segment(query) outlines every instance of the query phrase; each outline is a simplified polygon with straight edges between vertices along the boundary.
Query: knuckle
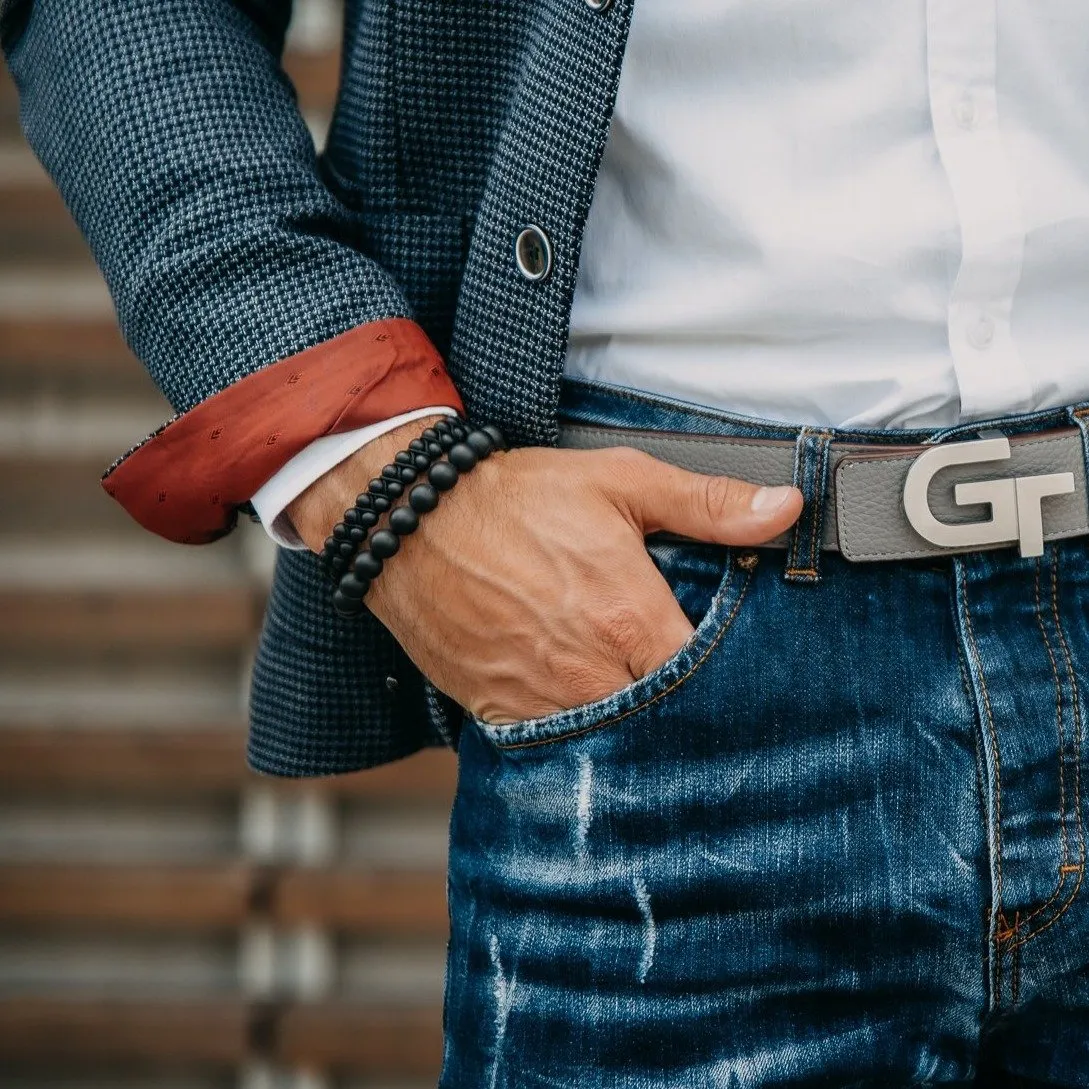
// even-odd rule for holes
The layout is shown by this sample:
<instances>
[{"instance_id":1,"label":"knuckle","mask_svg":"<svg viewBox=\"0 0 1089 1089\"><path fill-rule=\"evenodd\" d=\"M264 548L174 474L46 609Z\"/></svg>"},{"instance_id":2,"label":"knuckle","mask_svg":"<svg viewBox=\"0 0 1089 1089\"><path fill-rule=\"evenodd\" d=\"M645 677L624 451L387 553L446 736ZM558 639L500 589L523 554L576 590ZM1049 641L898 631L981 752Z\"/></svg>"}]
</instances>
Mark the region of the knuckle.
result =
<instances>
[{"instance_id":1,"label":"knuckle","mask_svg":"<svg viewBox=\"0 0 1089 1089\"><path fill-rule=\"evenodd\" d=\"M717 521L722 520L736 513L738 509L746 504L751 486L734 478L709 476L703 479L700 500L713 520Z\"/></svg>"},{"instance_id":2,"label":"knuckle","mask_svg":"<svg viewBox=\"0 0 1089 1089\"><path fill-rule=\"evenodd\" d=\"M596 618L597 634L602 644L625 655L642 644L647 639L646 622L640 610L631 603L625 601L613 603L601 609Z\"/></svg>"}]
</instances>

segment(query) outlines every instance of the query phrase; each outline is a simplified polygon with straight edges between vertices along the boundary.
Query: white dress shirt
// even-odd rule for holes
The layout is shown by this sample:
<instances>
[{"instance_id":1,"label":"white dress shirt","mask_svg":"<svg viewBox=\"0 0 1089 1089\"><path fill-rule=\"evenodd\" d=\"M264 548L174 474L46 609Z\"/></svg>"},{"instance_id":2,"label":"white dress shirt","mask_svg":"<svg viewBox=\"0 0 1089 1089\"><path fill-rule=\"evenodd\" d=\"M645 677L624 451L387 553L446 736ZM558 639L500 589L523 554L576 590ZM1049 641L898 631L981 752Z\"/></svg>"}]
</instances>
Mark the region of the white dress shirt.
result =
<instances>
[{"instance_id":1,"label":"white dress shirt","mask_svg":"<svg viewBox=\"0 0 1089 1089\"><path fill-rule=\"evenodd\" d=\"M637 0L612 124L586 229L572 316L566 373L676 397L762 418L839 427L939 426L1089 399L1089 4L1084 0L767 0ZM275 514L312 480L294 476L294 460L273 478L276 503L253 501L275 537ZM369 435L338 445L338 459Z\"/></svg>"}]
</instances>

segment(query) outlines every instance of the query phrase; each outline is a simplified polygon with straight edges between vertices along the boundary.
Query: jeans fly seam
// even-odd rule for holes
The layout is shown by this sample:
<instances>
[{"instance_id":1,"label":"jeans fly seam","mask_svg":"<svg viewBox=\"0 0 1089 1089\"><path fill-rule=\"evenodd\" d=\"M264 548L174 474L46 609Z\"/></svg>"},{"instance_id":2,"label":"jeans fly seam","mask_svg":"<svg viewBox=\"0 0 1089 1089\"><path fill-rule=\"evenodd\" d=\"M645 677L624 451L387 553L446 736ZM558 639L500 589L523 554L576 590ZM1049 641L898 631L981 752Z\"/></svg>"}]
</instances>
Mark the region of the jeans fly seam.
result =
<instances>
[{"instance_id":1,"label":"jeans fly seam","mask_svg":"<svg viewBox=\"0 0 1089 1089\"><path fill-rule=\"evenodd\" d=\"M1081 755L1082 717L1075 673L1068 643L1062 627L1058 606L1058 571L1059 561L1058 550L1053 547L1052 585L1051 602L1056 631L1066 666L1067 676L1070 684L1074 726L1075 781L1074 786L1076 820L1075 824L1079 848L1079 863L1075 885L1064 902L1048 920L1019 939L1013 947L1019 947L1053 926L1069 909L1078 895L1085 875L1086 850L1081 798L1081 777L1080 773ZM1069 871L1066 867L1060 867L1060 890ZM1064 761L1065 753L1060 750L1060 763Z\"/></svg>"},{"instance_id":2,"label":"jeans fly seam","mask_svg":"<svg viewBox=\"0 0 1089 1089\"><path fill-rule=\"evenodd\" d=\"M994 833L995 881L993 918L998 919L1002 913L1002 829L1001 806L1001 763L993 711L972 624L965 580L962 573L959 586L968 644L979 681L980 691L994 754L994 771L992 777L995 794L995 824ZM1001 996L1001 976L1002 954L996 932L995 942L996 946L995 989L996 995Z\"/></svg>"},{"instance_id":3,"label":"jeans fly seam","mask_svg":"<svg viewBox=\"0 0 1089 1089\"><path fill-rule=\"evenodd\" d=\"M1051 666L1055 688L1058 739L1061 855L1058 882L1054 890L1048 899L1020 920L1021 925L1027 924L1044 912L1059 897L1066 882L1066 874L1063 868L1069 859L1069 847L1066 826L1066 802L1064 764L1065 744L1065 734L1063 726L1062 683L1056 659L1043 620L1040 590L1041 559L1037 558L1035 568L1034 590L1037 622ZM1054 581L1054 567L1051 575Z\"/></svg>"},{"instance_id":4,"label":"jeans fly seam","mask_svg":"<svg viewBox=\"0 0 1089 1089\"><path fill-rule=\"evenodd\" d=\"M511 743L497 742L497 747L504 750L523 749L556 743L589 733L612 725L660 701L686 682L705 662L718 645L738 614L752 580L754 567L750 566L746 571L746 577L733 606L716 632L711 642L686 672L661 691L621 713L592 724L551 737ZM733 580L732 575L738 569L735 563L731 571L731 576L721 592L725 594Z\"/></svg>"}]
</instances>

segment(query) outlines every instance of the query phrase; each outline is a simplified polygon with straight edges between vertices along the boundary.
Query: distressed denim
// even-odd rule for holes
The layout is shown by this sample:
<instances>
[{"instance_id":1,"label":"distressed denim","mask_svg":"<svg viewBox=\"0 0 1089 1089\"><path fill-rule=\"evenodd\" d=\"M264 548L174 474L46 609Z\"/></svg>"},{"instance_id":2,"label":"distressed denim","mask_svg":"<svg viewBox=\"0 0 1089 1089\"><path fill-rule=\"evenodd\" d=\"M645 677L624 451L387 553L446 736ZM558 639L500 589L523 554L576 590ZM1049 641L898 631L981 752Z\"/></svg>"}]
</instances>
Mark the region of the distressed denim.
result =
<instances>
[{"instance_id":1,"label":"distressed denim","mask_svg":"<svg viewBox=\"0 0 1089 1089\"><path fill-rule=\"evenodd\" d=\"M1003 549L924 561L856 564L824 552L810 580L785 577L787 551L648 542L648 550L697 630L671 660L612 696L540 718L500 726L467 717L459 744L459 780L451 824L449 899L452 929L447 968L443 1088L716 1089L776 1086L1089 1085L1089 896L1084 892L1086 799L1089 787L1083 719L1089 664L1089 545L1081 538L1047 546L1039 559ZM799 430L587 384L567 382L561 407L566 418L632 427L798 437ZM1006 432L1083 424L1085 406L999 422ZM943 432L853 432L855 442L942 441L973 429Z\"/></svg>"}]
</instances>

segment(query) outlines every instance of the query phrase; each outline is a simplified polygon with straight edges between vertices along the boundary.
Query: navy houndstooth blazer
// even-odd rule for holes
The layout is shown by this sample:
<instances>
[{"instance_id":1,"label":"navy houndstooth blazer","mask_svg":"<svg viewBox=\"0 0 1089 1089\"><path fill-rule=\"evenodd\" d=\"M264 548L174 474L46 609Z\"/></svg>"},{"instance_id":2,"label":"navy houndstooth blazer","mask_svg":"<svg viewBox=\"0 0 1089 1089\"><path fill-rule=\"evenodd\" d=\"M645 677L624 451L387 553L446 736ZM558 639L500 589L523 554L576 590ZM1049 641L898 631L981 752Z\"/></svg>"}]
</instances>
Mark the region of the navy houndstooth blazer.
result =
<instances>
[{"instance_id":1,"label":"navy houndstooth blazer","mask_svg":"<svg viewBox=\"0 0 1089 1089\"><path fill-rule=\"evenodd\" d=\"M86 237L110 287L125 338L180 414L267 366L371 321L402 317L418 321L444 357L471 418L494 420L519 444L551 444L580 244L613 105L633 0L347 0L340 92L327 146L318 158L279 61L291 0L0 0L0 40L19 88L24 129ZM249 758L255 769L280 776L323 775L371 766L456 737L460 712L426 683L378 621L346 622L336 616L312 554L282 552L279 557L253 675ZM521 227L538 223L553 241L554 268L548 279L530 283L517 272L512 245Z\"/></svg>"}]
</instances>

